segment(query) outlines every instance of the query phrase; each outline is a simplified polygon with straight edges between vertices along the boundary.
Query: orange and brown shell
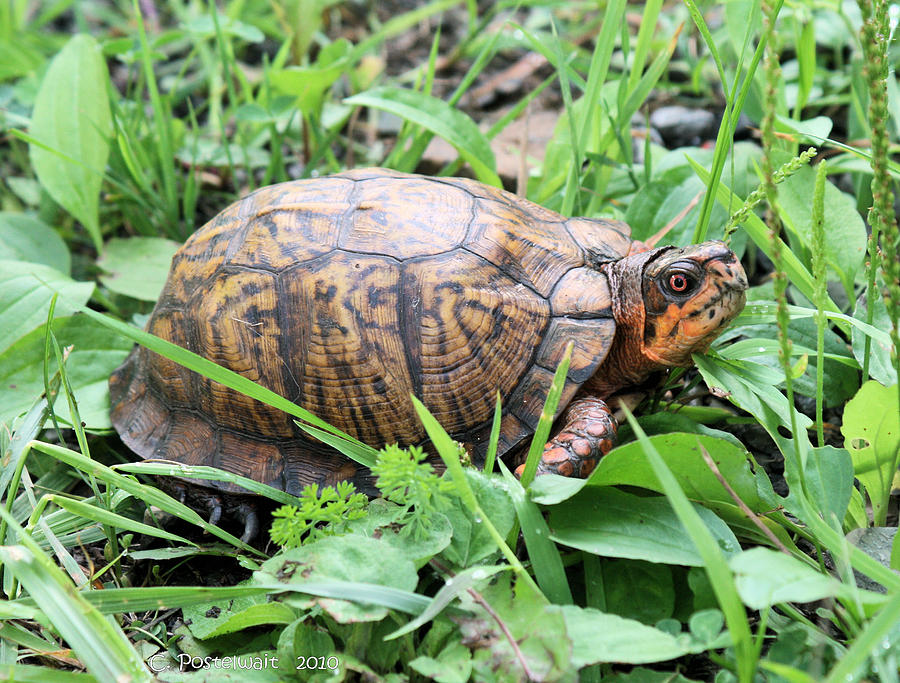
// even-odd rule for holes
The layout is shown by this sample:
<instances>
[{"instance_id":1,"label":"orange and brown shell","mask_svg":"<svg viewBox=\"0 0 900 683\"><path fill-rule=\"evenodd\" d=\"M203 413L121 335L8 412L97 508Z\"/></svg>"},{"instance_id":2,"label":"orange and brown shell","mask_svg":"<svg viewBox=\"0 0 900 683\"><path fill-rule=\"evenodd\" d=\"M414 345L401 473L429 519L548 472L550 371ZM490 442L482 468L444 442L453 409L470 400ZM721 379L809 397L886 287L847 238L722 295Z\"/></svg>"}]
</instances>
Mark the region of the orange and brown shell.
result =
<instances>
[{"instance_id":1,"label":"orange and brown shell","mask_svg":"<svg viewBox=\"0 0 900 683\"><path fill-rule=\"evenodd\" d=\"M617 221L569 219L501 190L468 179L420 177L376 168L265 187L232 205L195 233L175 255L167 282L147 326L149 332L182 346L269 388L372 446L421 443L427 439L408 396L418 396L448 432L483 458L498 390L503 402L500 455L533 433L556 366L571 339L575 346L560 411L601 364L611 345L615 328L607 279L598 268L627 254L631 243L628 225ZM369 471L304 434L287 414L228 389L139 346L110 378L112 422L126 444L140 456L222 468L294 493L313 482L326 484L348 478L364 485Z\"/></svg>"}]
</instances>

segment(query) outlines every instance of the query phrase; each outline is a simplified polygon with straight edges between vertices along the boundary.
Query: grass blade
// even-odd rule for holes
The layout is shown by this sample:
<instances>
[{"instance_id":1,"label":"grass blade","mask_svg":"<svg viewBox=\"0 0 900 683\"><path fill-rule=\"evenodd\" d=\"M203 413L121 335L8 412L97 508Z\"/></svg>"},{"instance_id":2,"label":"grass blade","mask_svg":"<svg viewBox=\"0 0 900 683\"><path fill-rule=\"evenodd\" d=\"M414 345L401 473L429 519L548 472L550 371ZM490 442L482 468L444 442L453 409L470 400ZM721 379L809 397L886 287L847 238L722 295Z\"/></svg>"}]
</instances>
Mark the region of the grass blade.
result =
<instances>
[{"instance_id":1,"label":"grass blade","mask_svg":"<svg viewBox=\"0 0 900 683\"><path fill-rule=\"evenodd\" d=\"M371 455L373 462L376 453L374 449L332 426L308 411L270 390L240 375L194 353L137 328L82 306L79 311L100 324L193 371L262 402L279 409L354 444Z\"/></svg>"},{"instance_id":2,"label":"grass blade","mask_svg":"<svg viewBox=\"0 0 900 683\"><path fill-rule=\"evenodd\" d=\"M372 89L345 99L344 104L370 107L386 111L417 124L448 141L471 166L480 181L498 187L503 186L496 172L496 162L489 142L470 117L438 98L416 91L389 86Z\"/></svg>"},{"instance_id":3,"label":"grass blade","mask_svg":"<svg viewBox=\"0 0 900 683\"><path fill-rule=\"evenodd\" d=\"M199 527L229 543L246 551L259 555L263 554L222 529L205 521L195 511L154 487L144 485L139 483L132 478L119 474L108 467L77 452L57 445L33 441L31 447L123 490L144 501Z\"/></svg>"},{"instance_id":4,"label":"grass blade","mask_svg":"<svg viewBox=\"0 0 900 683\"><path fill-rule=\"evenodd\" d=\"M426 609L414 619L409 622L402 627L385 636L385 640L391 640L411 632L417 628L432 620L457 597L465 591L474 586L477 582L482 581L501 571L509 570L508 566L501 565L492 567L482 566L471 567L455 575L440 588Z\"/></svg>"},{"instance_id":5,"label":"grass blade","mask_svg":"<svg viewBox=\"0 0 900 683\"><path fill-rule=\"evenodd\" d=\"M96 683L99 679L89 673L85 673L55 669L44 666L17 664L0 665L0 680L16 681L23 683Z\"/></svg>"},{"instance_id":6,"label":"grass blade","mask_svg":"<svg viewBox=\"0 0 900 683\"><path fill-rule=\"evenodd\" d=\"M499 442L499 438L502 418L502 412L501 397L498 390L492 425L487 453L483 471L487 473L493 472Z\"/></svg>"},{"instance_id":7,"label":"grass blade","mask_svg":"<svg viewBox=\"0 0 900 683\"><path fill-rule=\"evenodd\" d=\"M59 507L75 515L98 522L110 527L193 545L191 541L175 534L170 533L156 527L138 522L113 512L77 500L54 494L46 494L40 502L54 503Z\"/></svg>"},{"instance_id":8,"label":"grass blade","mask_svg":"<svg viewBox=\"0 0 900 683\"><path fill-rule=\"evenodd\" d=\"M573 600L560 554L555 543L550 538L550 530L538 506L528 498L526 491L501 461L500 465L509 493L514 505L537 582L545 596L555 604L573 604Z\"/></svg>"},{"instance_id":9,"label":"grass blade","mask_svg":"<svg viewBox=\"0 0 900 683\"><path fill-rule=\"evenodd\" d=\"M142 660L116 623L102 615L85 600L83 596L56 565L29 540L27 546L21 545L0 547L0 558L26 589L56 629L62 635L91 673L103 680L153 681L144 667ZM19 532L21 540L25 541L27 535L4 510L0 509L8 524Z\"/></svg>"},{"instance_id":10,"label":"grass blade","mask_svg":"<svg viewBox=\"0 0 900 683\"><path fill-rule=\"evenodd\" d=\"M483 520L485 527L507 560L522 579L526 581L538 592L538 587L500 534L491 520L481 507L476 496L467 479L458 455L458 446L420 400L411 395L414 407L432 443L445 464L448 472L452 478L459 496L468 507Z\"/></svg>"},{"instance_id":11,"label":"grass blade","mask_svg":"<svg viewBox=\"0 0 900 683\"><path fill-rule=\"evenodd\" d=\"M547 442L553 423L557 416L557 409L564 385L574 347L573 342L570 341L557 368L530 446L521 480L522 486L527 488L534 479L543 449Z\"/></svg>"},{"instance_id":12,"label":"grass blade","mask_svg":"<svg viewBox=\"0 0 900 683\"><path fill-rule=\"evenodd\" d=\"M213 467L205 466L192 466L179 463L171 463L164 461L155 460L133 463L128 463L113 466L113 470L157 476L168 476L225 482L241 486L251 492L285 504L297 504L297 499L284 491L280 490L246 477Z\"/></svg>"}]
</instances>

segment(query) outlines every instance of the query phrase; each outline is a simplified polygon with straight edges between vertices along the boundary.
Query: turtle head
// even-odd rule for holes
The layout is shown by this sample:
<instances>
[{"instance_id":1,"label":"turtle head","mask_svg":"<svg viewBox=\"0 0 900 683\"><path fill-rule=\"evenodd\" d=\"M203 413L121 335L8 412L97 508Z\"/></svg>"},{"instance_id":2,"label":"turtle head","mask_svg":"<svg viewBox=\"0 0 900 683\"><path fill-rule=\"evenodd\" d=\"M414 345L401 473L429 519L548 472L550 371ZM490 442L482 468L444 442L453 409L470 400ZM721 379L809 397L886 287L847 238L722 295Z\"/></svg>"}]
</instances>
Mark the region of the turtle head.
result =
<instances>
[{"instance_id":1,"label":"turtle head","mask_svg":"<svg viewBox=\"0 0 900 683\"><path fill-rule=\"evenodd\" d=\"M711 241L682 248L668 247L639 251L607 265L604 269L609 279L613 296L613 311L617 324L616 340L604 369L602 381L607 389L635 383L654 371L666 367L686 367L692 365L692 353L705 352L713 341L744 307L747 278L737 257L723 242Z\"/></svg>"},{"instance_id":2,"label":"turtle head","mask_svg":"<svg viewBox=\"0 0 900 683\"><path fill-rule=\"evenodd\" d=\"M660 248L644 265L641 285L644 319L641 353L644 357L665 366L692 366L691 353L705 352L713 341L743 308L748 284L744 271L737 257L722 241L712 241L681 248Z\"/></svg>"}]
</instances>

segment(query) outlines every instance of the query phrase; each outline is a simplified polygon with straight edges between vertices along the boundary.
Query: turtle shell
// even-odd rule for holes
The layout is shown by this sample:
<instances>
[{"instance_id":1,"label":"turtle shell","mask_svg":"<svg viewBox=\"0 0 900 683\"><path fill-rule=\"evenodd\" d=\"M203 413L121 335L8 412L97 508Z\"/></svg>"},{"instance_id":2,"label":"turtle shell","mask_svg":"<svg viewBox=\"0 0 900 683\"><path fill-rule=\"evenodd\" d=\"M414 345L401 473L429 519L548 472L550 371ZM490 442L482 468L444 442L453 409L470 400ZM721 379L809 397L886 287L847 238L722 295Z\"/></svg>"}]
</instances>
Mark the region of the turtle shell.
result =
<instances>
[{"instance_id":1,"label":"turtle shell","mask_svg":"<svg viewBox=\"0 0 900 683\"><path fill-rule=\"evenodd\" d=\"M504 405L499 451L502 455L534 431L555 369L570 339L575 346L560 407L564 407L605 358L615 331L608 282L598 267L626 255L631 243L627 224L608 220L569 219L509 193L468 179L422 177L379 169L365 169L317 179L293 181L262 188L224 210L192 236L175 255L168 279L146 330L262 384L371 446L418 444L427 440L409 397L418 396L449 433L468 446L477 461L483 458L498 390ZM289 415L240 394L138 346L110 379L112 422L126 444L140 456L223 468L295 494L312 482L327 484L348 478L364 485L369 471L306 435Z\"/></svg>"}]
</instances>

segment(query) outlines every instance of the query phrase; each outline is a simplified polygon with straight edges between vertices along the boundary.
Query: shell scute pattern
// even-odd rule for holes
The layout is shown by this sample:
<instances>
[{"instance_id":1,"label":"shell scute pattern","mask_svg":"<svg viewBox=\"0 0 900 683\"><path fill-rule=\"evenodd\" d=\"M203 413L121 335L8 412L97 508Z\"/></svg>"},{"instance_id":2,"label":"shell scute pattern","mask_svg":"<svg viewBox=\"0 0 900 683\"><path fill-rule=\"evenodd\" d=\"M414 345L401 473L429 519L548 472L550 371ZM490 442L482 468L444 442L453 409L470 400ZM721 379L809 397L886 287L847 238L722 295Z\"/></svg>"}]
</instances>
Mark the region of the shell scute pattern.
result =
<instances>
[{"instance_id":1,"label":"shell scute pattern","mask_svg":"<svg viewBox=\"0 0 900 683\"><path fill-rule=\"evenodd\" d=\"M466 249L478 254L516 279L529 285L542 296L547 296L557 281L567 271L584 263L582 253L563 228L563 223L549 223L535 220L516 207L509 206L504 202L488 202L481 200L470 234L465 244Z\"/></svg>"},{"instance_id":2,"label":"shell scute pattern","mask_svg":"<svg viewBox=\"0 0 900 683\"><path fill-rule=\"evenodd\" d=\"M141 347L138 352L143 357L149 357L145 364L149 369L149 381L154 390L163 391L167 400L174 406L192 406L194 395L192 382L195 375L179 364ZM150 321L148 327L150 333L170 341L179 346L193 350L196 346L191 335L192 325L187 315L179 309L157 311Z\"/></svg>"},{"instance_id":3,"label":"shell scute pattern","mask_svg":"<svg viewBox=\"0 0 900 683\"><path fill-rule=\"evenodd\" d=\"M488 419L494 409L495 391L507 394L531 363L531 351L538 343L548 321L547 301L468 251L458 250L408 265L406 286L407 300L417 302L416 335L412 347L417 350L422 400L449 432L466 430ZM459 273L477 273L477 277L459 278Z\"/></svg>"},{"instance_id":4,"label":"shell scute pattern","mask_svg":"<svg viewBox=\"0 0 900 683\"><path fill-rule=\"evenodd\" d=\"M242 219L239 217L240 205L233 204L191 236L174 256L165 288L159 303L175 306L182 305L196 288L208 280L225 261L228 247L236 231L240 229Z\"/></svg>"},{"instance_id":5,"label":"shell scute pattern","mask_svg":"<svg viewBox=\"0 0 900 683\"><path fill-rule=\"evenodd\" d=\"M571 319L563 317L553 318L535 359L535 363L549 370L554 370L562 360L568 340L573 340L573 350L567 375L567 379L579 384L584 382L592 375L596 365L596 360L611 345L615 330L615 324L612 318L600 321Z\"/></svg>"},{"instance_id":6,"label":"shell scute pattern","mask_svg":"<svg viewBox=\"0 0 900 683\"><path fill-rule=\"evenodd\" d=\"M400 267L390 258L336 252L286 272L282 280L282 307L285 318L292 326L285 336L288 346L286 357L290 366L290 374L298 384L294 398L305 408L360 439L389 443L416 428L412 415L397 415L396 406L405 404L413 387L410 368L404 357L399 312Z\"/></svg>"},{"instance_id":7,"label":"shell scute pattern","mask_svg":"<svg viewBox=\"0 0 900 683\"><path fill-rule=\"evenodd\" d=\"M628 224L618 220L604 219L570 218L565 223L566 229L574 241L583 252L585 261L595 267L607 263L618 260L627 255L632 244L631 233L631 228Z\"/></svg>"},{"instance_id":8,"label":"shell scute pattern","mask_svg":"<svg viewBox=\"0 0 900 683\"><path fill-rule=\"evenodd\" d=\"M276 444L268 440L248 439L245 435L223 430L220 435L222 444L217 457L213 461L215 467L263 482L281 482L283 466L283 457L280 450Z\"/></svg>"},{"instance_id":9,"label":"shell scute pattern","mask_svg":"<svg viewBox=\"0 0 900 683\"><path fill-rule=\"evenodd\" d=\"M215 277L196 291L187 306L187 316L193 323L197 331L196 349L199 354L282 395L287 393L283 369L284 350L281 346L281 316L278 311L279 299L277 278L274 274L226 268L219 271ZM294 431L290 416L201 376L194 375L197 386L195 404L218 425L252 434L290 437Z\"/></svg>"},{"instance_id":10,"label":"shell scute pattern","mask_svg":"<svg viewBox=\"0 0 900 683\"><path fill-rule=\"evenodd\" d=\"M568 271L557 281L550 297L551 308L555 316L569 316L577 318L612 318L611 296L607 279L603 274L589 267L578 267Z\"/></svg>"},{"instance_id":11,"label":"shell scute pattern","mask_svg":"<svg viewBox=\"0 0 900 683\"><path fill-rule=\"evenodd\" d=\"M183 412L173 422L163 445L157 449L165 458L190 465L207 465L216 461L216 455L220 450L220 440L218 431L207 421L191 413Z\"/></svg>"},{"instance_id":12,"label":"shell scute pattern","mask_svg":"<svg viewBox=\"0 0 900 683\"><path fill-rule=\"evenodd\" d=\"M252 379L371 445L421 443L426 436L408 398L418 396L447 430L483 454L498 389L508 409L501 424L501 453L519 443L536 425L555 367L572 335L577 341L562 405L597 368L608 351L613 332L606 278L585 264L609 239L608 257L627 249L628 237L615 224L577 223L505 192L463 179L428 179L374 168L321 179L296 181L262 189L231 206L192 236L174 258L169 280L148 326L149 330ZM130 447L144 457L169 457L183 462L212 464L296 493L304 483L332 483L357 476L356 465L307 436L286 415L191 372L144 349L137 349L110 380L114 424ZM577 319L587 306L595 319ZM585 300L585 285L595 288Z\"/></svg>"},{"instance_id":13,"label":"shell scute pattern","mask_svg":"<svg viewBox=\"0 0 900 683\"><path fill-rule=\"evenodd\" d=\"M379 179L360 180L352 198L349 218L340 225L339 246L352 252L382 254L401 260L448 251L458 246L465 238L472 215L475 200L465 191L436 183L422 183L414 178L396 178L391 184Z\"/></svg>"}]
</instances>

